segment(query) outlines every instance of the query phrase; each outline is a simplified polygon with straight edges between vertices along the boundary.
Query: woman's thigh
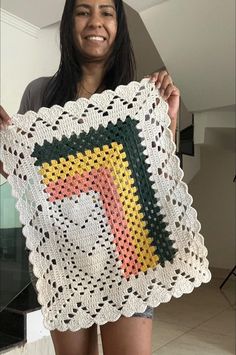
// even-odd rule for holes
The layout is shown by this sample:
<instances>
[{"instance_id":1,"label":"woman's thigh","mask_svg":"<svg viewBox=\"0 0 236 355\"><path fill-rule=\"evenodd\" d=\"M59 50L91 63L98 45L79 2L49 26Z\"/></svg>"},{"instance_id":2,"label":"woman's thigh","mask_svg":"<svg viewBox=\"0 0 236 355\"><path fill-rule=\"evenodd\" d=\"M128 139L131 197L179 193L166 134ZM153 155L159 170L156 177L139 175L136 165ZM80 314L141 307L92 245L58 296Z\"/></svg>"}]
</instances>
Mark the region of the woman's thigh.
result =
<instances>
[{"instance_id":1,"label":"woman's thigh","mask_svg":"<svg viewBox=\"0 0 236 355\"><path fill-rule=\"evenodd\" d=\"M144 317L132 317L128 318L122 316L118 321L114 322L110 322L102 326L100 326L101 330L101 335L103 347L104 355L151 355L152 343L152 319Z\"/></svg>"},{"instance_id":2,"label":"woman's thigh","mask_svg":"<svg viewBox=\"0 0 236 355\"><path fill-rule=\"evenodd\" d=\"M51 335L53 342L55 350L55 355L98 355L97 325L93 325L93 326L87 329L82 329L78 331L74 332L70 331L61 332L57 330L51 331Z\"/></svg>"}]
</instances>

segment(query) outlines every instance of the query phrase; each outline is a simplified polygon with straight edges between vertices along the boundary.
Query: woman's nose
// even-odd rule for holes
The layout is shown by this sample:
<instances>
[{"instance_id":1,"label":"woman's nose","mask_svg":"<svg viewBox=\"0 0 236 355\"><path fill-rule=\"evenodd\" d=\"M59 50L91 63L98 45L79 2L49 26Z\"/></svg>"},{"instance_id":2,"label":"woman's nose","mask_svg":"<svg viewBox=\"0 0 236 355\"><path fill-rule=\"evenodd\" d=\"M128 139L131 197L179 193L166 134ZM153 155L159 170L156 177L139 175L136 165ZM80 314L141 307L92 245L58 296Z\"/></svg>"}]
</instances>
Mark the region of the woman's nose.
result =
<instances>
[{"instance_id":1,"label":"woman's nose","mask_svg":"<svg viewBox=\"0 0 236 355\"><path fill-rule=\"evenodd\" d=\"M90 18L89 21L88 25L91 27L102 27L102 19L100 15L101 14L95 13L93 13Z\"/></svg>"}]
</instances>

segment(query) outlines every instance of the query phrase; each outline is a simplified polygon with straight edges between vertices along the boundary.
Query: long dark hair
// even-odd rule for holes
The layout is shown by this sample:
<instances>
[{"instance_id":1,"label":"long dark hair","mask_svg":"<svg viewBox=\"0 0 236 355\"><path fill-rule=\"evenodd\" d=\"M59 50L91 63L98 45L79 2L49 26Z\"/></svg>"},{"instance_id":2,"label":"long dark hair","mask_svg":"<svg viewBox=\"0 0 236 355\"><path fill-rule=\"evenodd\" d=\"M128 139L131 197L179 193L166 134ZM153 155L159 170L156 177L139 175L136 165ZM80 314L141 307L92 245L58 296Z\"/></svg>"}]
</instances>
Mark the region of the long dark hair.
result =
<instances>
[{"instance_id":1,"label":"long dark hair","mask_svg":"<svg viewBox=\"0 0 236 355\"><path fill-rule=\"evenodd\" d=\"M77 85L80 81L82 77L82 67L81 69L82 57L76 47L73 34L74 24L74 12L75 0L66 0L60 26L60 40L61 58L59 68L55 75L50 80L45 90L43 100L43 106L50 107L55 104L63 106L67 101L76 99L77 91ZM119 85L125 85L135 79L135 74L136 68L134 55L128 29L126 17L122 0L114 0L117 17L117 33L112 52L107 63L105 75L103 79L102 86L108 89L114 90Z\"/></svg>"}]
</instances>

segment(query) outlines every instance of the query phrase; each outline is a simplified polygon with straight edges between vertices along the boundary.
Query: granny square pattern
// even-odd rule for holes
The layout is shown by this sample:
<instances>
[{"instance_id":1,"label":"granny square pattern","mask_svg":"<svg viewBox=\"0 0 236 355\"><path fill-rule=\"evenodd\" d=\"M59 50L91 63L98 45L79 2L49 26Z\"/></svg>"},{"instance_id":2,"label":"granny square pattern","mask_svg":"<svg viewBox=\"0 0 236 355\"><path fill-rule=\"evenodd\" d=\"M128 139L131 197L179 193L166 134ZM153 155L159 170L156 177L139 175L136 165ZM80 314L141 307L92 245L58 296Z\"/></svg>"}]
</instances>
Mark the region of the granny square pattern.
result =
<instances>
[{"instance_id":1,"label":"granny square pattern","mask_svg":"<svg viewBox=\"0 0 236 355\"><path fill-rule=\"evenodd\" d=\"M37 279L38 299L41 305L45 326L49 329L70 330L74 331L89 327L95 323L100 325L116 320L122 315L129 317L136 312L143 312L147 306L157 307L161 303L190 292L204 282L208 282L211 277L208 267L207 254L196 213L192 206L192 198L189 194L187 186L182 180L183 174L175 153L175 146L169 126L168 107L152 84L146 78L140 82L133 82L126 86L120 86L116 90L93 95L90 99L80 99L66 103L64 107L41 108L38 113L31 111L13 117L13 125L1 135L1 157L16 199L27 247L31 250L30 257Z\"/></svg>"}]
</instances>

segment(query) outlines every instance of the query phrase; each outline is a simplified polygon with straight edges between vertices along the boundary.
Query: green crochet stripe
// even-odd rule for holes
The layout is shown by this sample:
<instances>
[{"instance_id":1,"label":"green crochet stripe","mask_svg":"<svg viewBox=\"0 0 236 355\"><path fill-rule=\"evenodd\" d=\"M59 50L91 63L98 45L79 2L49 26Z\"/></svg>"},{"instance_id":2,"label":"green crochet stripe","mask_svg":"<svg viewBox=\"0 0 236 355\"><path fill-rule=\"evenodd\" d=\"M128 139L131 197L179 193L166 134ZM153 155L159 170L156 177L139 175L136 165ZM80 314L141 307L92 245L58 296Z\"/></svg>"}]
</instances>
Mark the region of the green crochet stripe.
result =
<instances>
[{"instance_id":1,"label":"green crochet stripe","mask_svg":"<svg viewBox=\"0 0 236 355\"><path fill-rule=\"evenodd\" d=\"M89 133L81 133L79 136L73 135L69 138L64 137L59 141L54 139L52 143L45 141L43 146L36 144L32 156L37 158L35 165L40 166L46 162L51 163L51 160L58 160L62 157L66 158L69 155L75 155L79 152L83 154L85 150L92 150L96 147L102 148L105 145L110 145L112 141L123 145L132 174L140 201L142 208L142 212L145 217L144 219L147 223L147 227L153 239L152 245L156 246L157 250L156 252L160 259L160 262L163 267L165 261L172 261L177 250L173 248L173 242L169 237L170 233L166 229L166 224L163 220L164 216L160 213L160 209L157 205L157 201L154 195L153 189L151 188L150 175L147 171L149 166L145 161L146 158L143 152L146 148L141 145L142 140L138 135L139 132L136 127L137 122L128 117L124 123L120 119L115 125L110 122L105 129L102 125L96 130L91 128Z\"/></svg>"}]
</instances>

